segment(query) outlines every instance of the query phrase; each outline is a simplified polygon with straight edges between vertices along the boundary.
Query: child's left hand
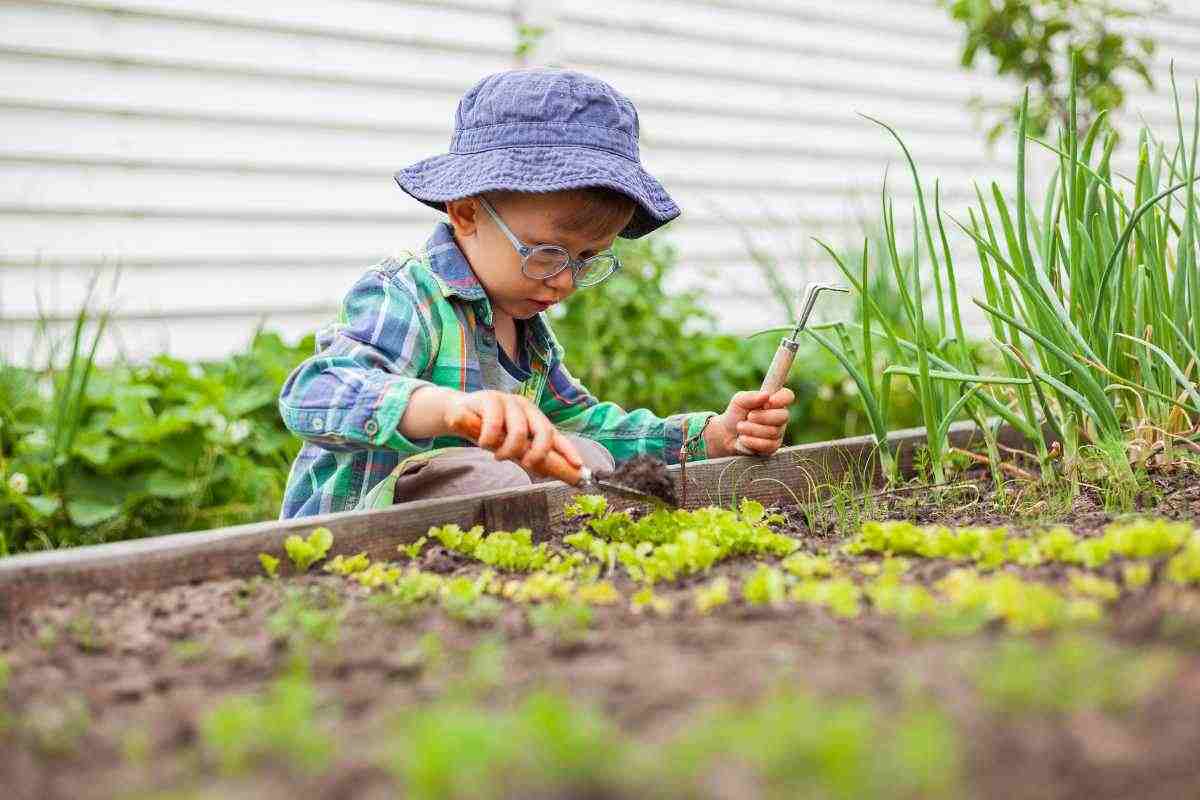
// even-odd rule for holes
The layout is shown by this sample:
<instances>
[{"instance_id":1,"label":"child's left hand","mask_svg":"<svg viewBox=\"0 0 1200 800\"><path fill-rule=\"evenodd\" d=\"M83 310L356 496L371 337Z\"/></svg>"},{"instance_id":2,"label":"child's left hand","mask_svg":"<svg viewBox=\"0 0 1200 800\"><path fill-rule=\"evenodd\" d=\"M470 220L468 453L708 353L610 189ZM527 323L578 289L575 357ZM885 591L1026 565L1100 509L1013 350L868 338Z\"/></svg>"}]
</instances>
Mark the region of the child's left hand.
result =
<instances>
[{"instance_id":1,"label":"child's left hand","mask_svg":"<svg viewBox=\"0 0 1200 800\"><path fill-rule=\"evenodd\" d=\"M735 394L731 399L725 412L712 420L705 429L704 436L709 458L713 458L737 454L735 445L739 438L744 445L759 455L770 455L780 447L789 416L788 407L795 401L794 393L785 387L770 395L762 391L746 391Z\"/></svg>"}]
</instances>

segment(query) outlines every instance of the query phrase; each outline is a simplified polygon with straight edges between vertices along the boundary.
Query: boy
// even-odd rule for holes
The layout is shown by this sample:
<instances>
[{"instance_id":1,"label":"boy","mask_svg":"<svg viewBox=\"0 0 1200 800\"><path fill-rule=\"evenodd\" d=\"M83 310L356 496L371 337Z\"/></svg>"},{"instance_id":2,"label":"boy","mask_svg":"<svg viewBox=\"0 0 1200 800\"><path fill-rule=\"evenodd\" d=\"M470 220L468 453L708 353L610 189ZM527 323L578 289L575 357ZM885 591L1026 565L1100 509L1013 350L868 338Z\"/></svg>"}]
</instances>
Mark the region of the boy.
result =
<instances>
[{"instance_id":1,"label":"boy","mask_svg":"<svg viewBox=\"0 0 1200 800\"><path fill-rule=\"evenodd\" d=\"M537 68L508 71L485 77L460 100L449 153L421 161L395 174L398 185L411 196L446 213L418 258L386 259L367 272L348 292L339 321L319 332L316 353L296 368L280 392L279 407L286 426L307 441L291 467L281 518L384 506L403 501L529 484L549 452L555 451L572 464L603 472L620 460L645 453L673 464L686 441L691 459L732 455L738 439L760 455L779 448L793 395L790 391L736 393L723 413L703 412L660 418L645 410L626 412L612 403L600 403L569 375L543 313L581 287L595 286L620 267L611 247L616 236L638 239L681 213L661 185L640 166L637 117L633 104L606 83L574 71ZM478 446L453 436L447 423L469 409L483 420Z\"/></svg>"}]
</instances>

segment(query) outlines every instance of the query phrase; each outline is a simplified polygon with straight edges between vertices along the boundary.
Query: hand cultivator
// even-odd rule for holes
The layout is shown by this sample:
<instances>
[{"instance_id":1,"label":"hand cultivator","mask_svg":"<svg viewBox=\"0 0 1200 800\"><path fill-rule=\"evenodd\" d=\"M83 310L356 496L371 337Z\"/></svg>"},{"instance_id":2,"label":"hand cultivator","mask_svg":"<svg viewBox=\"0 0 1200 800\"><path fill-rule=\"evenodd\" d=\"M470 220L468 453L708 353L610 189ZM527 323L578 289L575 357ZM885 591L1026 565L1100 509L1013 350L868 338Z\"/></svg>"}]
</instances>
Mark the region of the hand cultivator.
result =
<instances>
[{"instance_id":1,"label":"hand cultivator","mask_svg":"<svg viewBox=\"0 0 1200 800\"><path fill-rule=\"evenodd\" d=\"M847 293L849 289L838 285L821 283L808 283L804 289L800 315L790 334L782 339L761 386L761 391L773 394L785 384L791 367L799 347L799 335L805 328L818 296L821 291L831 291ZM739 441L735 445L738 452L747 455L758 455Z\"/></svg>"}]
</instances>

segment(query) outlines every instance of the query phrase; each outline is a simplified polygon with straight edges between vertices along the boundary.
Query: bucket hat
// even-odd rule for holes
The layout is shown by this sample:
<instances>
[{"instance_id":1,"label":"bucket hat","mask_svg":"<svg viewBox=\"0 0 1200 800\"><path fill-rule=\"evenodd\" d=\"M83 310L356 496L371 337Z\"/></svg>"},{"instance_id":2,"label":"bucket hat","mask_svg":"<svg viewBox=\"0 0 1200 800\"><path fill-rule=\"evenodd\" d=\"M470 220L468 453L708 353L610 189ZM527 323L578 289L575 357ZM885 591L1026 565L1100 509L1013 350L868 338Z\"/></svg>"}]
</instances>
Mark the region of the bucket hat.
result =
<instances>
[{"instance_id":1,"label":"bucket hat","mask_svg":"<svg viewBox=\"0 0 1200 800\"><path fill-rule=\"evenodd\" d=\"M607 187L629 196L637 205L632 219L618 235L636 240L680 215L680 210L660 183L645 170L640 162L638 113L631 101L605 82L577 71L539 67L505 71L484 77L459 100L448 153L421 160L394 173L395 181L405 192L429 206L445 212L445 202L490 191L546 192L595 186Z\"/></svg>"}]
</instances>

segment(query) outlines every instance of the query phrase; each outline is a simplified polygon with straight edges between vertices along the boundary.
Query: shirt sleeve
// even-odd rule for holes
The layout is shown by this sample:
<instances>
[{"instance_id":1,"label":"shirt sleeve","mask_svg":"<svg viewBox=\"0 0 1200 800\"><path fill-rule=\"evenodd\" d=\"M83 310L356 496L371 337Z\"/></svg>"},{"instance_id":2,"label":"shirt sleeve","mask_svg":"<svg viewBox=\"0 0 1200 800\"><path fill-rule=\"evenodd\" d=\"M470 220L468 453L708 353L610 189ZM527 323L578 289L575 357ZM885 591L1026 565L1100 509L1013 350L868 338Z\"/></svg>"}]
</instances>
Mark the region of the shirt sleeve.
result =
<instances>
[{"instance_id":1,"label":"shirt sleeve","mask_svg":"<svg viewBox=\"0 0 1200 800\"><path fill-rule=\"evenodd\" d=\"M613 402L600 402L570 374L562 362L560 353L556 353L548 370L546 385L539 407L553 423L562 430L595 440L609 451L618 463L643 453L670 464L678 463L680 451L685 438L690 439L700 432L708 418L715 416L715 412L681 413L662 418L645 409L626 411ZM700 438L689 449L689 460L707 458L707 449Z\"/></svg>"},{"instance_id":2,"label":"shirt sleeve","mask_svg":"<svg viewBox=\"0 0 1200 800\"><path fill-rule=\"evenodd\" d=\"M399 423L414 390L432 383L422 378L434 357L437 345L430 322L422 313L415 288L393 272L371 270L355 284L345 298L338 321L320 333L316 353L293 370L281 390L278 405L285 426L297 436L334 452L384 448L408 455L430 448L432 439L408 439L399 432Z\"/></svg>"}]
</instances>

